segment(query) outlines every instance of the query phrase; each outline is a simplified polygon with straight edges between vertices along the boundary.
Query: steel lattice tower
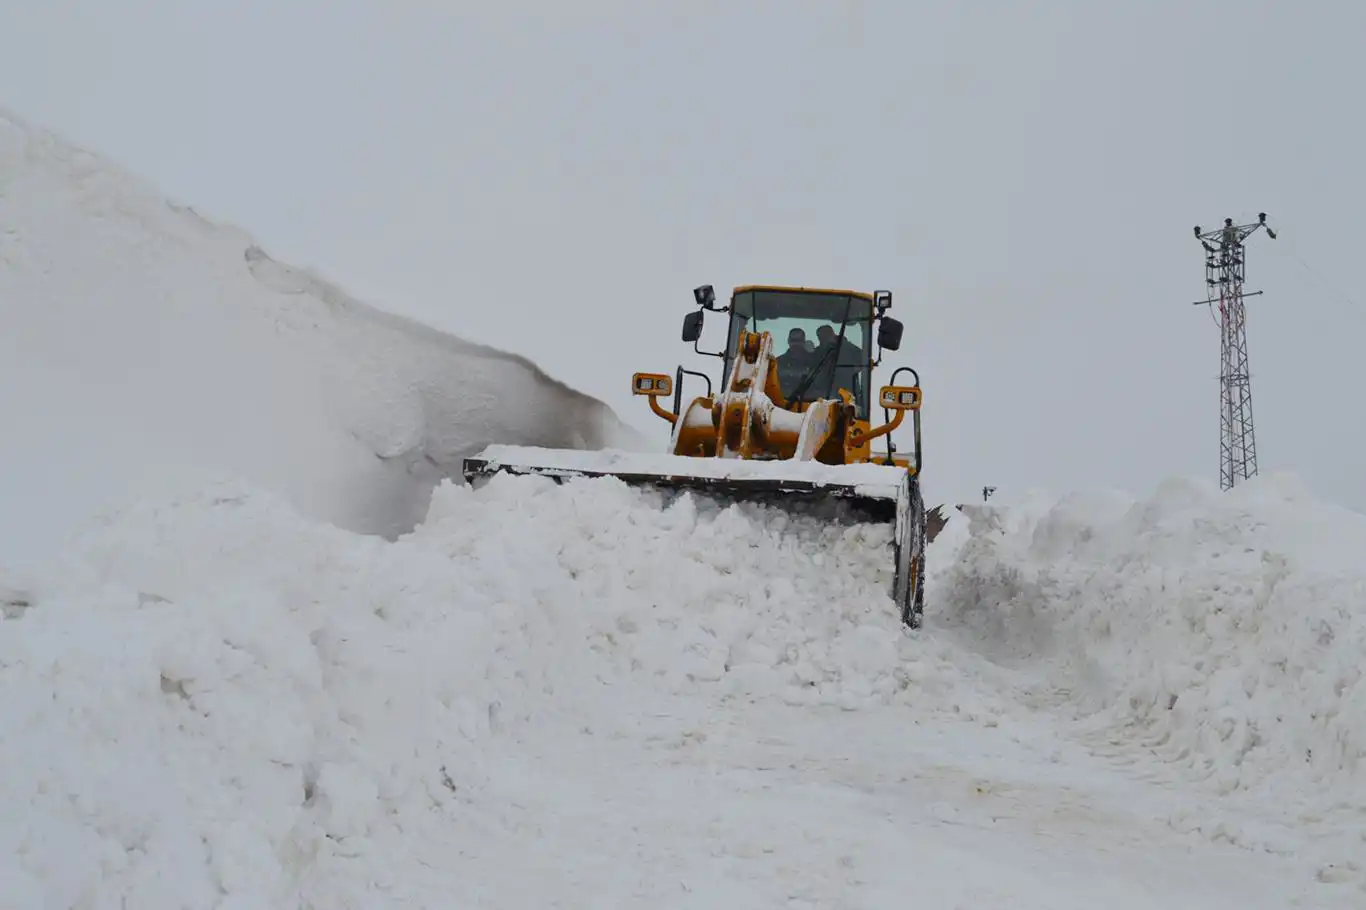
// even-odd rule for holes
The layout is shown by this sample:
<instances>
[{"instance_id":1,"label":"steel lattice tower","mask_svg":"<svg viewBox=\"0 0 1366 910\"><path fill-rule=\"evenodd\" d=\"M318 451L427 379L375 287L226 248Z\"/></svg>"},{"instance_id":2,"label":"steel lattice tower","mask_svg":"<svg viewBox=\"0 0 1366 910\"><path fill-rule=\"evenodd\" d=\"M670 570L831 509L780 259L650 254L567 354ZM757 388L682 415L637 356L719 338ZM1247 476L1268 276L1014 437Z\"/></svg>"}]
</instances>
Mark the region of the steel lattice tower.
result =
<instances>
[{"instance_id":1,"label":"steel lattice tower","mask_svg":"<svg viewBox=\"0 0 1366 910\"><path fill-rule=\"evenodd\" d=\"M1273 240L1277 235L1266 223L1266 213L1259 213L1259 222L1236 226L1229 217L1219 229L1202 233L1198 225L1194 231L1206 253L1207 299L1195 303L1218 308L1221 331L1221 422L1220 443L1221 457L1220 478L1222 490L1229 490L1240 480L1245 480L1258 474L1248 362L1244 299L1263 292L1245 293L1243 289L1246 255L1245 239L1263 226Z\"/></svg>"}]
</instances>

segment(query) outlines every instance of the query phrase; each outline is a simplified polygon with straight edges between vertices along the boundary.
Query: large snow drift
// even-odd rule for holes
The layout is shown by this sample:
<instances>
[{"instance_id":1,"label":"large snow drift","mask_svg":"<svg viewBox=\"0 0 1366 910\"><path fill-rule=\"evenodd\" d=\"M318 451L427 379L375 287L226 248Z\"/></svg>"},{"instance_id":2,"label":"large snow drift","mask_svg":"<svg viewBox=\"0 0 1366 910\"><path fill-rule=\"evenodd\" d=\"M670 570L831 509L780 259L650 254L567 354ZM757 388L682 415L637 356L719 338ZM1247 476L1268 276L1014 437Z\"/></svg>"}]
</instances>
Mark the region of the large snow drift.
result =
<instances>
[{"instance_id":1,"label":"large snow drift","mask_svg":"<svg viewBox=\"0 0 1366 910\"><path fill-rule=\"evenodd\" d=\"M545 905L514 896L538 875L526 867L479 868L481 855L525 853L543 823L532 789L505 766L519 738L548 735L639 736L631 717L652 704L648 696L622 701L637 686L658 692L773 693L795 704L893 699L905 687L893 612L877 591L889 579L883 551L863 546L870 529L807 529L805 544L733 511L717 517L686 499L666 512L640 506L658 499L607 480L559 488L546 479L499 478L477 493L466 487L443 487L426 526L396 544L307 523L272 497L228 486L170 505L141 504L84 536L54 577L11 599L10 620L0 623L1 759L7 769L0 787L0 889L29 906L71 906L86 894L103 906L165 907L266 906L361 907L410 894L470 907L482 887L497 887L504 906Z\"/></svg>"},{"instance_id":2,"label":"large snow drift","mask_svg":"<svg viewBox=\"0 0 1366 910\"><path fill-rule=\"evenodd\" d=\"M497 477L481 489L442 485L417 531L391 543L303 520L280 499L233 484L118 512L80 537L51 575L11 585L0 630L0 807L0 890L19 906L183 908L442 906L934 906L1107 907L1343 907L1363 900L1357 815L1304 839L1295 814L1358 808L1360 684L1362 629L1346 600L1363 524L1275 487L1224 501L1179 485L1142 504L1065 502L1043 518L1014 517L1004 533L979 523L931 545L931 608L921 634L904 634L885 592L891 575L884 527L832 527L759 508L721 509L688 495L673 503L616 481ZM1278 801L1234 807L1164 767L1127 728L1135 717L1166 725L1187 764L1234 772ZM1344 549L1308 558L1288 535L1332 523ZM1259 645L1258 627L1282 629L1278 643ZM1099 708L1099 723L1077 728L1074 716Z\"/></svg>"},{"instance_id":3,"label":"large snow drift","mask_svg":"<svg viewBox=\"0 0 1366 910\"><path fill-rule=\"evenodd\" d=\"M457 474L461 457L492 443L590 448L638 444L606 406L551 379L529 362L371 309L310 274L273 261L244 232L208 223L102 159L0 110L0 422L5 442L0 448L0 564L20 562L50 547L98 503L117 504L145 494L190 489L217 475L236 475L284 494L307 514L362 531L390 534L409 528L421 517L437 478ZM451 307L485 305L452 297Z\"/></svg>"},{"instance_id":4,"label":"large snow drift","mask_svg":"<svg viewBox=\"0 0 1366 910\"><path fill-rule=\"evenodd\" d=\"M1013 510L966 506L971 522L933 614L959 629L963 639L1005 665L1028 669L1042 698L1065 707L1089 742L1143 750L1228 798L1223 805L1253 806L1277 823L1269 826L1214 825L1220 835L1259 849L1292 850L1305 830L1356 839L1362 870L1366 855L1366 516L1318 501L1291 475L1265 475L1223 494L1213 484L1173 478L1146 500L1109 492L1076 493L1052 504ZM1209 827L1210 820L1189 818L1191 827Z\"/></svg>"}]
</instances>

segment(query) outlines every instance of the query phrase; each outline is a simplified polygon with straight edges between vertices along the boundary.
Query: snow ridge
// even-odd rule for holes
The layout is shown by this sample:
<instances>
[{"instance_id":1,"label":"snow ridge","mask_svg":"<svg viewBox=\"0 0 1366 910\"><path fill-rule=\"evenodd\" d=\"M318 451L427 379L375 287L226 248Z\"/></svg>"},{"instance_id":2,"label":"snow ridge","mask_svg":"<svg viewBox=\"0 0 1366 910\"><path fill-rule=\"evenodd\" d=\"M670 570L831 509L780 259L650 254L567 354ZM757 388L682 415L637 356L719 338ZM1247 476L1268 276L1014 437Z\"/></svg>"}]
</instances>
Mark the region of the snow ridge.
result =
<instances>
[{"instance_id":1,"label":"snow ridge","mask_svg":"<svg viewBox=\"0 0 1366 910\"><path fill-rule=\"evenodd\" d=\"M1349 517L1268 484L1230 500L1175 482L1146 504L1079 496L1035 517L978 512L947 572L933 544L929 622L919 635L904 634L890 598L889 528L832 525L758 506L725 509L691 494L672 499L611 480L496 476L479 490L443 483L422 525L393 543L308 521L277 496L232 483L117 511L79 536L52 574L1 584L7 606L0 627L1 746L0 885L24 905L179 907L354 907L460 899L510 906L570 893L616 904L667 899L680 855L704 898L779 902L787 882L827 906L852 888L832 865L791 870L740 838L744 807L716 821L730 788L763 790L799 772L764 757L776 741L750 729L765 722L793 741L782 762L829 751L800 798L827 793L829 811L847 813L854 794L877 785L879 812L907 786L944 788L943 771L921 752L942 748L1008 787L1041 789L1060 775L1071 803L1095 762L1021 711L1073 712L1076 737L1144 735L1175 759L1269 798L1260 817L1285 819L1280 828L1241 829L1196 804L1183 830L1283 853L1286 862L1317 862L1322 881L1362 890L1351 841L1360 689L1344 667L1360 654L1360 626L1342 609L1325 644L1319 624L1290 613L1347 576L1294 555L1295 534ZM897 846L843 846L873 864L888 900L904 860ZM1332 849L1297 855L1295 812L1318 813ZM1268 663L1249 650L1275 614L1293 631ZM838 740L833 718L868 714L864 743ZM1004 896L1004 887L964 891L965 868L937 881L947 894ZM1041 878L1036 906L1088 906L1085 881L1065 905ZM1003 685L950 636L962 633L1008 677ZM662 794L683 779L708 790L696 806ZM671 815L654 822L611 798L627 793ZM1309 771L1278 763L1305 740L1316 751ZM835 857L810 839L787 846L824 865ZM738 853L701 851L717 824ZM626 848L645 864L626 874L607 861ZM1304 887L1267 865L1263 874L1287 895ZM842 790L851 761L880 762ZM995 831L1020 807L1015 801L983 823ZM575 786L600 787L597 806L574 799ZM529 842L544 851L533 876L525 866ZM1340 906L1346 894L1335 890L1309 905ZM1193 616L1203 616L1206 635L1188 635ZM1361 542L1342 534L1340 560ZM1297 703L1322 717L1290 716ZM749 754L764 771L736 767Z\"/></svg>"},{"instance_id":2,"label":"snow ridge","mask_svg":"<svg viewBox=\"0 0 1366 910\"><path fill-rule=\"evenodd\" d=\"M462 457L493 443L585 448L639 446L639 438L603 403L560 384L524 358L458 339L366 306L319 277L271 259L246 232L209 222L101 158L0 110L0 371L0 422L10 443L0 449L0 497L10 514L0 537L0 565L46 555L95 506L192 491L204 483L235 476L282 494L309 516L359 531L393 536L419 522L438 480L458 475Z\"/></svg>"},{"instance_id":3,"label":"snow ridge","mask_svg":"<svg viewBox=\"0 0 1366 910\"><path fill-rule=\"evenodd\" d=\"M443 484L422 527L394 544L306 521L271 494L225 484L179 502L134 505L81 535L56 574L23 589L28 608L0 625L0 727L13 733L0 740L0 806L0 881L34 905L69 906L98 893L98 906L365 906L365 894L404 892L430 876L409 857L483 836L469 825L470 798L498 780L498 760L510 740L566 725L620 726L611 693L697 694L849 708L911 698L908 649L885 591L890 578L888 536L869 526L829 527L755 510L720 510L687 496L662 509L655 495L616 482L497 477L481 490Z\"/></svg>"},{"instance_id":4,"label":"snow ridge","mask_svg":"<svg viewBox=\"0 0 1366 910\"><path fill-rule=\"evenodd\" d=\"M943 581L945 624L969 635L983 652L1004 663L1040 673L1097 742L1143 749L1206 783L1214 792L1269 806L1289 824L1348 824L1366 834L1366 617L1366 517L1314 499L1292 475L1264 475L1224 495L1211 483L1172 478L1145 501L1106 491L1071 494L1050 507L1019 510L968 507L970 535Z\"/></svg>"}]
</instances>

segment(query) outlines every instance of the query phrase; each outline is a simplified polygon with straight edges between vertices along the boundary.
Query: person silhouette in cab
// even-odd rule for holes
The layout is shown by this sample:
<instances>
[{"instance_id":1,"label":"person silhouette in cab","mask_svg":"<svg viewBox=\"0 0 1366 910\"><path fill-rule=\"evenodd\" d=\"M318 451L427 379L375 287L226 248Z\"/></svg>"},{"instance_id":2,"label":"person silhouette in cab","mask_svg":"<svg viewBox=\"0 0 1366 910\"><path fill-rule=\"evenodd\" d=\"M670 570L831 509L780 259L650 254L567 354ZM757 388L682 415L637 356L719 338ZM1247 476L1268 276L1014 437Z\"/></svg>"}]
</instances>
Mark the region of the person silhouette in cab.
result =
<instances>
[{"instance_id":1,"label":"person silhouette in cab","mask_svg":"<svg viewBox=\"0 0 1366 910\"><path fill-rule=\"evenodd\" d=\"M780 383L785 394L789 394L811 368L815 361L813 354L808 344L805 331L799 327L795 327L789 331L787 340L788 344L787 350L776 358Z\"/></svg>"},{"instance_id":2,"label":"person silhouette in cab","mask_svg":"<svg viewBox=\"0 0 1366 910\"><path fill-rule=\"evenodd\" d=\"M836 330L828 324L822 324L817 331L819 342L816 353L818 357L825 353L826 349L839 346L838 357L838 364L844 366L852 366L860 363L864 351L846 334L841 346ZM831 354L831 362L835 362L835 355Z\"/></svg>"},{"instance_id":3,"label":"person silhouette in cab","mask_svg":"<svg viewBox=\"0 0 1366 910\"><path fill-rule=\"evenodd\" d=\"M804 365L809 365L812 359L811 349L807 342L805 331L799 327L795 327L789 331L787 340L788 344L787 350L777 358L780 368L794 369Z\"/></svg>"}]
</instances>

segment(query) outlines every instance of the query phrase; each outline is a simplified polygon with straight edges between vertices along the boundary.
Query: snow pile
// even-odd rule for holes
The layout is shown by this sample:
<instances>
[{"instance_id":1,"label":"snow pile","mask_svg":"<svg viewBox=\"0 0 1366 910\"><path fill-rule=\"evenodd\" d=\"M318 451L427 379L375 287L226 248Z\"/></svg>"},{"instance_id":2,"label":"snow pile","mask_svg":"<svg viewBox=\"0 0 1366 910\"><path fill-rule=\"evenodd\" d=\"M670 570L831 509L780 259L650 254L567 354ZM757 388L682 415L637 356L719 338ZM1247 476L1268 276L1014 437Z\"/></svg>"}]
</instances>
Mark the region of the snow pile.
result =
<instances>
[{"instance_id":1,"label":"snow pile","mask_svg":"<svg viewBox=\"0 0 1366 910\"><path fill-rule=\"evenodd\" d=\"M15 906L334 908L434 904L541 906L552 896L611 906L685 899L719 905L780 903L797 889L826 906L871 876L878 894L901 894L927 876L966 901L974 865L1031 857L1017 872L1040 906L1088 906L1059 898L1058 869L1079 876L1078 839L1101 844L1087 855L1166 849L1127 807L1103 812L1083 794L1096 783L1096 764L1019 703L1020 692L974 675L980 667L932 623L919 635L903 633L887 593L891 572L886 528L830 525L760 507L725 509L687 494L673 500L614 481L497 477L480 489L441 485L423 525L393 543L305 520L284 499L237 484L220 484L174 502L136 504L88 527L49 575L0 579L0 763L0 890ZM1081 553L1060 512L1019 536L959 540L961 564L931 590L965 593L967 565L1049 552ZM1110 640L1102 660L1122 674L1091 693L1130 714L1127 678L1155 656ZM1111 509L1101 537L1204 520L1177 505L1175 512ZM1268 881L1315 865L1355 887L1351 865L1319 853L1254 870ZM1072 618L1034 613L1060 630L1047 643L1058 661L1090 626L1075 603ZM1191 857L1187 874L1208 890L1241 874L1210 853ZM1042 582L1035 574L1000 582L1019 598ZM958 623L984 621L986 607L959 605ZM1187 686L1180 701L1201 705L1198 686ZM1015 650L1020 666L1038 666L1037 657Z\"/></svg>"},{"instance_id":2,"label":"snow pile","mask_svg":"<svg viewBox=\"0 0 1366 910\"><path fill-rule=\"evenodd\" d=\"M1323 820L1333 811L1366 809L1366 518L1316 500L1292 477L1265 475L1224 495L1212 485L1172 479L1142 502L1107 492L1072 495L1046 509L1003 510L970 506L971 538L960 546L957 564L942 580L941 621L970 632L978 647L999 661L1018 668L1040 667L1075 710L1112 743L1142 747L1203 777L1219 792L1271 798L1308 820Z\"/></svg>"},{"instance_id":3,"label":"snow pile","mask_svg":"<svg viewBox=\"0 0 1366 910\"><path fill-rule=\"evenodd\" d=\"M441 686L426 687L430 672L453 684L463 671L460 647L439 651L454 622L402 642L379 617L387 591L365 578L382 551L379 543L303 522L271 498L222 490L209 499L164 511L142 506L94 538L58 581L31 585L23 614L0 625L0 683L6 690L0 747L8 771L0 788L0 881L17 906L107 906L174 907L258 906L292 885L297 864L312 865L350 885L347 838L372 824L381 850L392 825L381 811L432 805L426 789L434 784L442 736L460 736L460 702L443 703ZM360 874L381 877L393 874L373 855ZM440 760L463 760L454 750Z\"/></svg>"},{"instance_id":4,"label":"snow pile","mask_svg":"<svg viewBox=\"0 0 1366 910\"><path fill-rule=\"evenodd\" d=\"M545 478L496 475L480 490L445 485L437 491L428 523L404 542L409 546L439 549L446 557L469 562L469 572L504 586L538 584L538 593L510 591L503 598L522 607L532 622L545 630L547 655L528 655L518 664L563 659L580 649L559 642L587 642L616 679L642 675L666 691L707 689L721 696L776 697L790 704L861 705L924 697L915 681L934 664L934 649L905 635L889 593L892 580L892 524L832 523L757 504L723 506L707 498L642 490L613 479L581 479L558 485Z\"/></svg>"},{"instance_id":5,"label":"snow pile","mask_svg":"<svg viewBox=\"0 0 1366 910\"><path fill-rule=\"evenodd\" d=\"M634 730L642 722L620 714L610 693L646 701L695 693L857 707L928 695L906 687L936 661L912 662L886 589L890 581L888 537L877 528L785 525L776 515L716 509L687 496L660 510L655 495L613 481L499 477L480 490L444 484L432 504L429 522L393 543L307 522L273 495L227 484L167 505L144 503L110 515L81 535L51 577L8 585L0 638L0 764L0 884L18 904L162 907L362 906L367 893L445 895L464 868L450 845L514 834L507 811L479 803L481 788L500 787L506 740L556 729ZM489 815L472 824L470 799Z\"/></svg>"},{"instance_id":6,"label":"snow pile","mask_svg":"<svg viewBox=\"0 0 1366 910\"><path fill-rule=\"evenodd\" d=\"M494 442L588 448L639 443L603 403L564 387L521 358L467 342L371 309L314 276L270 259L246 233L209 223L106 162L0 110L0 427L0 500L5 506L0 563L16 565L46 554L96 506L193 490L216 478L237 476L286 496L309 516L368 533L396 534L420 521L436 482L458 472L460 458Z\"/></svg>"}]
</instances>

